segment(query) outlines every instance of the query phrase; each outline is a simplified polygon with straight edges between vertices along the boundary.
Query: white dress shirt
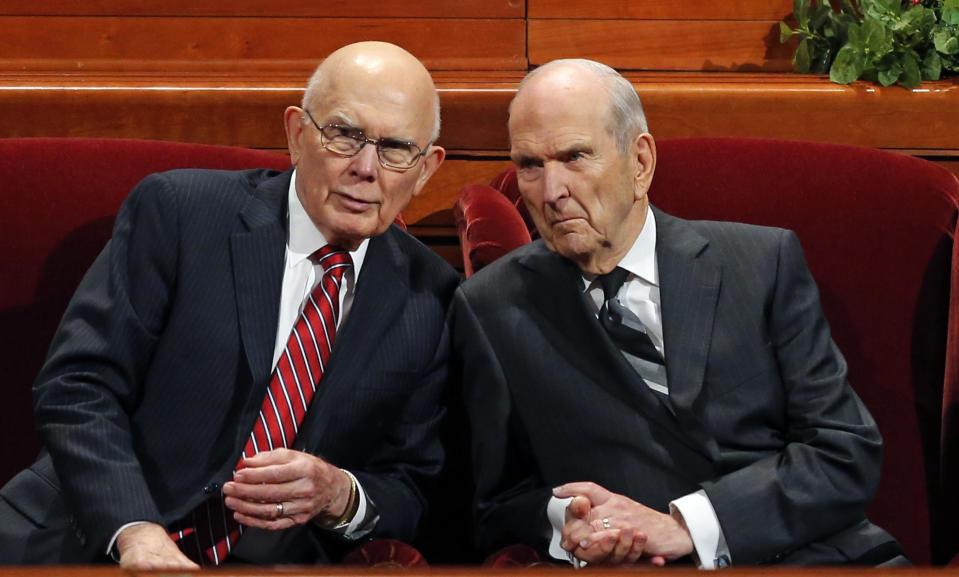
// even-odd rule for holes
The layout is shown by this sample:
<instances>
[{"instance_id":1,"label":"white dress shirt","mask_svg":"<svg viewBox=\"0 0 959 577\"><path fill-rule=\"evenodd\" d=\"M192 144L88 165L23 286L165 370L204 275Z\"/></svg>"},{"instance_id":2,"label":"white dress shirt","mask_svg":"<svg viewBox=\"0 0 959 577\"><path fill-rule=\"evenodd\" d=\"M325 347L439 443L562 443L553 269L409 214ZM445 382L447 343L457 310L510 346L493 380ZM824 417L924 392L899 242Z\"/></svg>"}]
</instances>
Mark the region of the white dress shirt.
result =
<instances>
[{"instance_id":1,"label":"white dress shirt","mask_svg":"<svg viewBox=\"0 0 959 577\"><path fill-rule=\"evenodd\" d=\"M648 209L644 227L631 248L618 265L630 273L617 295L622 304L639 317L655 347L665 358L658 267L656 255L656 223L653 211ZM681 515L690 532L699 566L704 569L716 569L718 558L723 558L722 565L729 565L729 552L716 513L705 492L701 490L669 502L670 511ZM565 510L571 500L552 497L547 505L547 515L552 529L549 552L554 558L568 560L577 566L583 565L560 546L561 531L565 523ZM638 359L631 362L650 388L662 394L669 394L665 366ZM593 312L597 317L604 300L603 290L595 275L583 276L584 291L593 305Z\"/></svg>"}]
</instances>

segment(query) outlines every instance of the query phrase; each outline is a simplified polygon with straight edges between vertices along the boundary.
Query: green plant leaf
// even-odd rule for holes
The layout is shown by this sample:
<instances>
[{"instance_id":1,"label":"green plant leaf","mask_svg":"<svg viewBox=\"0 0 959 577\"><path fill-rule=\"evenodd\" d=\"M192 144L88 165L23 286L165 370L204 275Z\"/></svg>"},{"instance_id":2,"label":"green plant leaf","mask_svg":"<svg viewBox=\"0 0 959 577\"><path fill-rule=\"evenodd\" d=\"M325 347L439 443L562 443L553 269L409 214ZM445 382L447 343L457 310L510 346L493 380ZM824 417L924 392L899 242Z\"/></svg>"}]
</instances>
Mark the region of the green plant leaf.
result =
<instances>
[{"instance_id":1,"label":"green plant leaf","mask_svg":"<svg viewBox=\"0 0 959 577\"><path fill-rule=\"evenodd\" d=\"M959 54L959 39L953 34L946 29L939 29L933 34L934 45L937 51L946 55L952 55Z\"/></svg>"},{"instance_id":2,"label":"green plant leaf","mask_svg":"<svg viewBox=\"0 0 959 577\"><path fill-rule=\"evenodd\" d=\"M866 19L859 27L859 43L862 47L863 51L870 60L877 61L883 56L892 50L892 39L886 28L878 21ZM852 31L850 28L850 42L852 42Z\"/></svg>"},{"instance_id":3,"label":"green plant leaf","mask_svg":"<svg viewBox=\"0 0 959 577\"><path fill-rule=\"evenodd\" d=\"M941 19L943 23L951 25L959 25L959 0L945 0L942 5L942 14Z\"/></svg>"},{"instance_id":4,"label":"green plant leaf","mask_svg":"<svg viewBox=\"0 0 959 577\"><path fill-rule=\"evenodd\" d=\"M921 37L926 37L936 24L936 17L934 11L921 5L916 5L904 12L900 21L903 29L908 31L909 34L917 35ZM924 38L919 38L916 40L921 40Z\"/></svg>"},{"instance_id":5,"label":"green plant leaf","mask_svg":"<svg viewBox=\"0 0 959 577\"><path fill-rule=\"evenodd\" d=\"M794 9L793 13L801 28L808 28L809 16L810 0L794 0Z\"/></svg>"},{"instance_id":6,"label":"green plant leaf","mask_svg":"<svg viewBox=\"0 0 959 577\"><path fill-rule=\"evenodd\" d=\"M922 78L918 58L912 52L908 52L902 56L901 61L902 72L899 80L902 85L907 88L913 88L919 85Z\"/></svg>"},{"instance_id":7,"label":"green plant leaf","mask_svg":"<svg viewBox=\"0 0 959 577\"><path fill-rule=\"evenodd\" d=\"M843 84L848 84L854 81L860 77L865 69L865 59L861 52L857 51L852 45L848 44L840 49L830 69L830 80L836 83Z\"/></svg>"},{"instance_id":8,"label":"green plant leaf","mask_svg":"<svg viewBox=\"0 0 959 577\"><path fill-rule=\"evenodd\" d=\"M810 29L817 30L822 29L825 24L833 13L831 6L827 0L822 0L811 12L809 24Z\"/></svg>"},{"instance_id":9,"label":"green plant leaf","mask_svg":"<svg viewBox=\"0 0 959 577\"><path fill-rule=\"evenodd\" d=\"M796 70L801 73L810 73L811 57L810 50L812 42L809 38L803 38L800 42L793 56L793 65Z\"/></svg>"},{"instance_id":10,"label":"green plant leaf","mask_svg":"<svg viewBox=\"0 0 959 577\"><path fill-rule=\"evenodd\" d=\"M901 11L901 5L900 0L860 0L859 5L864 15L866 20L872 19L879 20L890 17L898 16Z\"/></svg>"},{"instance_id":11,"label":"green plant leaf","mask_svg":"<svg viewBox=\"0 0 959 577\"><path fill-rule=\"evenodd\" d=\"M782 21L780 21L780 42L785 43L793 36L794 32L792 28L789 25Z\"/></svg>"},{"instance_id":12,"label":"green plant leaf","mask_svg":"<svg viewBox=\"0 0 959 577\"><path fill-rule=\"evenodd\" d=\"M921 74L923 80L940 80L942 69L942 63L939 55L935 49L929 49L921 64Z\"/></svg>"},{"instance_id":13,"label":"green plant leaf","mask_svg":"<svg viewBox=\"0 0 959 577\"><path fill-rule=\"evenodd\" d=\"M889 86L896 83L903 71L903 66L899 60L893 55L889 55L880 62L877 66L878 80L881 85L885 86Z\"/></svg>"}]
</instances>

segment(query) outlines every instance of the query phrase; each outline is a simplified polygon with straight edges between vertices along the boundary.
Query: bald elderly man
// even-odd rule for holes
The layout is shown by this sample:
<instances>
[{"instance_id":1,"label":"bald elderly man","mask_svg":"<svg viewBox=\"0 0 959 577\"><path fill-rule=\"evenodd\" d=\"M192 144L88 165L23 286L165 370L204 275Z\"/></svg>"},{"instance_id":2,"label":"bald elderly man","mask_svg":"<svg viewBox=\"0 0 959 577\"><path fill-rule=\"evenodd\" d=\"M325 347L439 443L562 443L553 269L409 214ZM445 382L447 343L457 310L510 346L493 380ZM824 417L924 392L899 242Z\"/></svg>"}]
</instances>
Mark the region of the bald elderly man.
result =
<instances>
[{"instance_id":1,"label":"bald elderly man","mask_svg":"<svg viewBox=\"0 0 959 577\"><path fill-rule=\"evenodd\" d=\"M882 444L875 422L846 380L846 364L832 340L796 236L791 231L732 223L681 220L653 208L647 195L656 167L656 147L634 87L611 68L588 60L547 63L526 77L510 107L509 130L519 189L542 238L491 264L460 286L453 303L454 349L463 359L464 388L472 426L477 497L477 539L485 552L519 541L575 563L610 564L694 562L704 568L764 563L872 565L907 562L896 540L864 517L879 478Z\"/></svg>"},{"instance_id":2,"label":"bald elderly man","mask_svg":"<svg viewBox=\"0 0 959 577\"><path fill-rule=\"evenodd\" d=\"M179 170L150 176L140 183L121 207L111 240L83 280L67 310L34 388L37 423L46 448L39 460L0 491L0 563L85 563L116 558L124 568L171 569L223 563L314 563L334 560L359 537L386 537L411 540L425 509L424 491L441 469L442 453L436 434L448 364L443 318L459 276L441 258L392 223L399 213L422 189L444 159L444 150L434 144L439 134L439 100L429 73L412 55L394 45L367 41L336 50L315 70L300 106L286 108L284 122L293 169L288 172Z\"/></svg>"}]
</instances>

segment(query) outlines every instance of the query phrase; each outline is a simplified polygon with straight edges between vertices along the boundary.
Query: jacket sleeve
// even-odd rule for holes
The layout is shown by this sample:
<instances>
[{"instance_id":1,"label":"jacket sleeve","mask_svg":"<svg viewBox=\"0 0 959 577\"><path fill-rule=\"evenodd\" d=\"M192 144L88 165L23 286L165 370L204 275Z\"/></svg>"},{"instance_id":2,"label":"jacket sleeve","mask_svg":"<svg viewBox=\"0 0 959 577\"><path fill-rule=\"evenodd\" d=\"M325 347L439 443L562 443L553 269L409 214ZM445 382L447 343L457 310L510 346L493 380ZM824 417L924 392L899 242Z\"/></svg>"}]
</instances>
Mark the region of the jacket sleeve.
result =
<instances>
[{"instance_id":1,"label":"jacket sleeve","mask_svg":"<svg viewBox=\"0 0 959 577\"><path fill-rule=\"evenodd\" d=\"M33 387L37 427L50 453L65 496L89 539L104 546L121 525L136 520L162 522L137 458L129 417L137 408L141 384L164 323L168 306L173 296L178 247L175 198L161 176L153 175L137 185L118 213L112 237L81 282L66 311L52 343L48 357Z\"/></svg>"},{"instance_id":2,"label":"jacket sleeve","mask_svg":"<svg viewBox=\"0 0 959 577\"><path fill-rule=\"evenodd\" d=\"M819 300L818 289L808 269L794 232L780 231L776 278L767 313L767 331L778 368L786 403L780 408L785 422L780 449L703 485L720 521L734 564L776 561L789 552L860 522L877 488L882 454L882 442L875 422L847 382L845 361L832 340Z\"/></svg>"},{"instance_id":3,"label":"jacket sleeve","mask_svg":"<svg viewBox=\"0 0 959 577\"><path fill-rule=\"evenodd\" d=\"M549 530L546 508L551 492L536 469L524 428L514 414L507 379L481 323L471 307L463 288L455 293L451 315L454 348L463 377L464 398L471 422L473 466L475 486L474 517L476 547L484 556L502 547L518 543L536 544L545 552Z\"/></svg>"}]
</instances>

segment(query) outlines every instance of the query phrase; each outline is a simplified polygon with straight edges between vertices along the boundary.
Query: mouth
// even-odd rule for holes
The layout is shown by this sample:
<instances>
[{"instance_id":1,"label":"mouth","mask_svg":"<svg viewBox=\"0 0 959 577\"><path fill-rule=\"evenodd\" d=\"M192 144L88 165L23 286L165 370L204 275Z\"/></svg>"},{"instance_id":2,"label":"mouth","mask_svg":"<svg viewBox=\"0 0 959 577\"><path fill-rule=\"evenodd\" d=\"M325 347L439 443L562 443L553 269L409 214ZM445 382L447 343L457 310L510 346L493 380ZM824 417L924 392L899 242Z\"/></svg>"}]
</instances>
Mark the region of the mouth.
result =
<instances>
[{"instance_id":1,"label":"mouth","mask_svg":"<svg viewBox=\"0 0 959 577\"><path fill-rule=\"evenodd\" d=\"M364 212L368 210L373 206L379 204L378 202L364 199L342 192L334 192L333 194L339 199L342 206L352 212Z\"/></svg>"},{"instance_id":2,"label":"mouth","mask_svg":"<svg viewBox=\"0 0 959 577\"><path fill-rule=\"evenodd\" d=\"M559 226L566 224L570 224L575 221L584 220L583 217L573 216L555 216L557 217L550 218L549 222L552 227Z\"/></svg>"}]
</instances>

